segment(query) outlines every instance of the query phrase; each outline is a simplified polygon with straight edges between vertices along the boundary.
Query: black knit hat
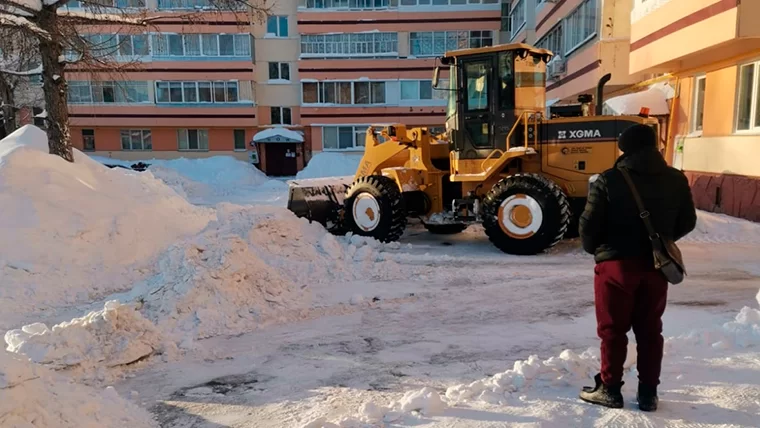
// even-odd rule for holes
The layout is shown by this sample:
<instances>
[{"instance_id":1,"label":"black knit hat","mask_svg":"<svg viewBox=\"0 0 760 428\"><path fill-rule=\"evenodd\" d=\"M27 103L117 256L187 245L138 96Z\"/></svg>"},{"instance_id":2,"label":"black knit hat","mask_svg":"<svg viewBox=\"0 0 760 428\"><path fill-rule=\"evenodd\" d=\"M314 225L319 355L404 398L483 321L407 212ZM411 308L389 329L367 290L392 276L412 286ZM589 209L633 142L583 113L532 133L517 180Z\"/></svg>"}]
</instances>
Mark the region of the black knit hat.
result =
<instances>
[{"instance_id":1,"label":"black knit hat","mask_svg":"<svg viewBox=\"0 0 760 428\"><path fill-rule=\"evenodd\" d=\"M657 136L653 128L649 126L641 124L636 124L625 129L618 139L618 148L624 153L631 154L646 149L657 149Z\"/></svg>"}]
</instances>

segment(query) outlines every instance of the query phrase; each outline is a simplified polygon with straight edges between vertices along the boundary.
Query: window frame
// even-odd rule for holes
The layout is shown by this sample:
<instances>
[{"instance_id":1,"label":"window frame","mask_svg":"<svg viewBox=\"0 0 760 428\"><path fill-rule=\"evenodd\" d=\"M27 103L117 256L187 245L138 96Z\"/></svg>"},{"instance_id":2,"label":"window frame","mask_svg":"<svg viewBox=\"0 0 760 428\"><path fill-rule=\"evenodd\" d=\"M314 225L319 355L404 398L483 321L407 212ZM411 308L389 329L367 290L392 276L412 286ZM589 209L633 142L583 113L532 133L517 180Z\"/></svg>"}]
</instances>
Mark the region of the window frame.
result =
<instances>
[{"instance_id":1,"label":"window frame","mask_svg":"<svg viewBox=\"0 0 760 428\"><path fill-rule=\"evenodd\" d=\"M361 145L357 145L358 137L360 135L364 136L366 133L366 129L371 125L357 124L339 124L335 125L321 126L322 138L322 150L330 152L350 152L363 151L365 147L364 145L365 141L361 140ZM352 137L352 146L347 148L340 148L340 144L341 128L350 128ZM327 140L326 135L328 129L335 130L337 148L327 148L325 144ZM345 131L344 135L348 133Z\"/></svg>"},{"instance_id":2,"label":"window frame","mask_svg":"<svg viewBox=\"0 0 760 428\"><path fill-rule=\"evenodd\" d=\"M270 106L270 123L274 125L293 125L292 107L282 106ZM278 111L279 118L279 122L274 121L274 111ZM289 123L284 123L285 114L286 110L288 113Z\"/></svg>"},{"instance_id":3,"label":"window frame","mask_svg":"<svg viewBox=\"0 0 760 428\"><path fill-rule=\"evenodd\" d=\"M760 92L760 59L757 60L738 64L737 71L734 117L734 133L741 135L756 135L760 134L760 119L758 116L760 97L759 90ZM748 129L739 129L741 95L741 77L742 69L748 66L753 66L752 83L750 87L750 106L749 117L750 121Z\"/></svg>"},{"instance_id":4,"label":"window frame","mask_svg":"<svg viewBox=\"0 0 760 428\"><path fill-rule=\"evenodd\" d=\"M208 129L202 128L179 128L177 131L177 151L186 152L206 152L210 150L210 141ZM198 148L190 148L190 137L192 131L196 133L197 144ZM181 148L181 140L184 132L187 140L187 148ZM201 136L205 136L205 148L201 147Z\"/></svg>"},{"instance_id":5,"label":"window frame","mask_svg":"<svg viewBox=\"0 0 760 428\"><path fill-rule=\"evenodd\" d=\"M209 80L193 81L189 80L175 81L170 81L156 80L154 83L154 103L158 105L175 104L235 104L240 103L240 82L237 80ZM182 101L172 101L171 96L171 91L173 86L179 85ZM186 101L186 86L194 85L195 101ZM224 101L216 101L216 94L217 84L222 84L224 93ZM205 85L201 88L202 84L207 84L210 91L210 101L202 101L201 90L206 89ZM164 84L168 90L168 100L163 102L160 98L160 91L164 90ZM234 88L235 100L231 100L230 93Z\"/></svg>"},{"instance_id":6,"label":"window frame","mask_svg":"<svg viewBox=\"0 0 760 428\"><path fill-rule=\"evenodd\" d=\"M692 105L690 109L690 119L689 123L690 133L702 133L703 129L699 129L697 129L697 122L696 124L698 105L699 81L705 81L705 91L702 96L701 104L702 114L702 128L704 125L704 107L706 92L706 74L700 74L693 77L694 86L692 90Z\"/></svg>"},{"instance_id":7,"label":"window frame","mask_svg":"<svg viewBox=\"0 0 760 428\"><path fill-rule=\"evenodd\" d=\"M127 128L123 129L120 129L120 143L121 151L152 151L152 134L151 129L141 128ZM141 148L137 149L134 148L132 140L132 134L135 132L140 132L140 142ZM124 143L125 134L126 132L129 139L129 149L124 149ZM146 134L150 141L150 148L146 148Z\"/></svg>"},{"instance_id":8,"label":"window frame","mask_svg":"<svg viewBox=\"0 0 760 428\"><path fill-rule=\"evenodd\" d=\"M523 30L527 23L527 4L526 0L518 0L509 6L511 6L509 17L510 15L511 27L511 33L510 38L513 39ZM518 7L522 7L522 21L516 24L514 20Z\"/></svg>"},{"instance_id":9,"label":"window frame","mask_svg":"<svg viewBox=\"0 0 760 428\"><path fill-rule=\"evenodd\" d=\"M289 19L288 15L272 15L267 17L266 36L268 38L289 38ZM275 28L275 33L270 32L270 22L274 22ZM284 36L282 29L283 23L284 21Z\"/></svg>"},{"instance_id":10,"label":"window frame","mask_svg":"<svg viewBox=\"0 0 760 428\"><path fill-rule=\"evenodd\" d=\"M82 142L82 147L83 147L82 151L87 152L92 152L96 151L95 129L91 128L85 128L81 130ZM88 139L91 140L91 148L88 148L88 144L86 142ZM89 131L88 135L85 135L85 131Z\"/></svg>"},{"instance_id":11,"label":"window frame","mask_svg":"<svg viewBox=\"0 0 760 428\"><path fill-rule=\"evenodd\" d=\"M490 44L485 46L493 46L494 40L494 30L444 30L440 31L414 31L409 33L409 57L422 58L437 57L443 55L447 51L455 49L462 49L459 46L459 33L467 33L467 40L466 44L470 48L475 48L483 46L473 46L473 40L478 40L482 41L490 39ZM421 44L425 42L423 38L418 35L430 35L430 43L431 49L430 53L422 52ZM444 50L435 50L440 46L435 42L442 37L444 41L443 46ZM415 42L420 46L419 52L415 53ZM449 46L452 40L458 47ZM490 33L490 38L484 35L485 32ZM475 33L481 33L477 37Z\"/></svg>"},{"instance_id":12,"label":"window frame","mask_svg":"<svg viewBox=\"0 0 760 428\"><path fill-rule=\"evenodd\" d=\"M159 58L253 58L253 42L249 33L184 33L154 32L152 33L147 33L149 41L149 56ZM232 45L232 55L222 55L222 47L221 36L231 37ZM169 41L172 36L179 37L182 50L182 54L172 54ZM198 45L198 54L187 52L188 42L185 40L191 37L197 37ZM237 48L239 43L243 43L245 39L245 50L241 49L239 54ZM212 37L215 43L211 42Z\"/></svg>"},{"instance_id":13,"label":"window frame","mask_svg":"<svg viewBox=\"0 0 760 428\"><path fill-rule=\"evenodd\" d=\"M301 34L299 58L371 58L397 58L399 54L398 43L398 32L379 32L375 33L351 33L329 34Z\"/></svg>"},{"instance_id":14,"label":"window frame","mask_svg":"<svg viewBox=\"0 0 760 428\"><path fill-rule=\"evenodd\" d=\"M268 80L281 80L291 82L290 63L286 62L273 62L268 62ZM272 65L276 65L277 78L272 76ZM283 78L283 71L287 69L287 78Z\"/></svg>"},{"instance_id":15,"label":"window frame","mask_svg":"<svg viewBox=\"0 0 760 428\"><path fill-rule=\"evenodd\" d=\"M331 80L327 81L313 81L301 82L301 102L303 105L352 106L380 106L389 105L388 100L388 83L394 81L382 80L346 80L336 81ZM316 90L317 102L315 103L304 101L305 90L306 85L316 85ZM351 84L350 98L352 103L343 103L339 102L342 94L340 90L340 84ZM356 103L358 94L357 85L367 84L367 96L370 103ZM373 90L379 84L383 84L383 101L375 103L372 102L376 95ZM328 102L324 101L327 89L326 85L335 85L333 88L336 102Z\"/></svg>"},{"instance_id":16,"label":"window frame","mask_svg":"<svg viewBox=\"0 0 760 428\"><path fill-rule=\"evenodd\" d=\"M585 45L591 40L599 34L599 19L598 0L583 0L578 6L566 15L566 17L562 19L563 29L563 37L565 46L563 46L563 56L566 58L578 50ZM588 10L587 5L593 4L594 18L594 27L593 31L573 46L569 46L570 38L573 28L571 18L577 13L582 13L580 21L584 23L586 22L586 14L582 14Z\"/></svg>"},{"instance_id":17,"label":"window frame","mask_svg":"<svg viewBox=\"0 0 760 428\"><path fill-rule=\"evenodd\" d=\"M71 104L82 105L120 105L151 104L153 103L151 99L147 81L89 81L72 80L67 83L67 102ZM113 101L105 101L105 95L104 88L109 88L112 92ZM72 89L84 91L76 94L79 99L71 99ZM136 95L134 101L129 99L131 90L135 92L131 95ZM138 100L139 95L144 95L143 100ZM89 99L84 101L82 96Z\"/></svg>"},{"instance_id":18,"label":"window frame","mask_svg":"<svg viewBox=\"0 0 760 428\"><path fill-rule=\"evenodd\" d=\"M242 151L247 151L246 135L246 130L244 129L233 129L233 151L241 152ZM238 147L237 142L238 144L237 138L242 132L242 147Z\"/></svg>"}]
</instances>

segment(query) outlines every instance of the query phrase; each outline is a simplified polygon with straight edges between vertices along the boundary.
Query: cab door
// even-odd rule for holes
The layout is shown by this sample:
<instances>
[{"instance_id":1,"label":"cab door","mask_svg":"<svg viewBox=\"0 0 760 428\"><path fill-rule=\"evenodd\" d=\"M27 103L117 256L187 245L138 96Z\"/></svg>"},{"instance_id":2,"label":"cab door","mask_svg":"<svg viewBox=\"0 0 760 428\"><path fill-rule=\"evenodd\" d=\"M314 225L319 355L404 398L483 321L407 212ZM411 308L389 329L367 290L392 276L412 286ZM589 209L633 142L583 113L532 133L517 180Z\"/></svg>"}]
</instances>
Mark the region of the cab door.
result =
<instances>
[{"instance_id":1,"label":"cab door","mask_svg":"<svg viewBox=\"0 0 760 428\"><path fill-rule=\"evenodd\" d=\"M486 155L494 148L494 119L494 115L492 99L493 95L492 84L494 76L494 56L483 56L481 57L466 58L461 60L462 86L462 97L464 133L469 144L477 152L485 150ZM483 157L482 153L478 153L478 157Z\"/></svg>"}]
</instances>

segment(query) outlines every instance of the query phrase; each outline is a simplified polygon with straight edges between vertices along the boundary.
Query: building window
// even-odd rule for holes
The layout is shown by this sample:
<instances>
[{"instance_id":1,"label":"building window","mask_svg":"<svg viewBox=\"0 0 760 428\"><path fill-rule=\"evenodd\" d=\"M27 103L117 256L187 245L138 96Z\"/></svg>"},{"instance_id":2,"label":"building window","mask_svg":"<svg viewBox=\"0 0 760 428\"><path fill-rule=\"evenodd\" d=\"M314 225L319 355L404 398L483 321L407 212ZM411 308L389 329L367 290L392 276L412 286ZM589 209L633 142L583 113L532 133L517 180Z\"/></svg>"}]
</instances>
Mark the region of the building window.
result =
<instances>
[{"instance_id":1,"label":"building window","mask_svg":"<svg viewBox=\"0 0 760 428\"><path fill-rule=\"evenodd\" d=\"M437 56L445 54L446 51L468 48L478 48L493 45L493 33L489 30L484 31L451 31L429 32L414 32L410 33L410 47L411 55L420 57L427 56Z\"/></svg>"},{"instance_id":2,"label":"building window","mask_svg":"<svg viewBox=\"0 0 760 428\"><path fill-rule=\"evenodd\" d=\"M344 58L359 57L398 56L398 33L379 32L377 33L320 34L301 35L301 57L325 58L329 57Z\"/></svg>"},{"instance_id":3,"label":"building window","mask_svg":"<svg viewBox=\"0 0 760 428\"><path fill-rule=\"evenodd\" d=\"M152 139L150 130L142 129L134 129L130 130L120 130L122 150L127 151L152 150Z\"/></svg>"},{"instance_id":4,"label":"building window","mask_svg":"<svg viewBox=\"0 0 760 428\"><path fill-rule=\"evenodd\" d=\"M222 1L224 2L205 0L158 0L158 10L175 10L194 9L239 10L243 9L247 7L247 3L240 1Z\"/></svg>"},{"instance_id":5,"label":"building window","mask_svg":"<svg viewBox=\"0 0 760 428\"><path fill-rule=\"evenodd\" d=\"M290 81L290 71L289 64L287 63L269 62L269 80L283 80Z\"/></svg>"},{"instance_id":6,"label":"building window","mask_svg":"<svg viewBox=\"0 0 760 428\"><path fill-rule=\"evenodd\" d=\"M511 15L511 27L514 34L512 34L513 37L522 30L522 28L526 23L527 19L527 15L526 0L518 0L512 10Z\"/></svg>"},{"instance_id":7,"label":"building window","mask_svg":"<svg viewBox=\"0 0 760 428\"><path fill-rule=\"evenodd\" d=\"M431 80L402 80L400 83L400 99L402 102L407 101L447 100L447 92L433 89ZM439 88L444 88L448 87L448 83L446 79L439 79Z\"/></svg>"},{"instance_id":8,"label":"building window","mask_svg":"<svg viewBox=\"0 0 760 428\"><path fill-rule=\"evenodd\" d=\"M549 50L556 55L563 52L563 39L562 24L561 22L547 32L536 44L537 47Z\"/></svg>"},{"instance_id":9,"label":"building window","mask_svg":"<svg viewBox=\"0 0 760 428\"><path fill-rule=\"evenodd\" d=\"M167 103L235 103L239 101L238 92L238 81L230 81L172 82L158 81L155 82L156 92L156 102L160 104Z\"/></svg>"},{"instance_id":10,"label":"building window","mask_svg":"<svg viewBox=\"0 0 760 428\"><path fill-rule=\"evenodd\" d=\"M73 0L66 3L66 7L71 8L80 8L87 7L91 8L104 7L114 7L122 9L131 8L146 8L145 0L107 0L89 1L84 4L77 0Z\"/></svg>"},{"instance_id":11,"label":"building window","mask_svg":"<svg viewBox=\"0 0 760 428\"><path fill-rule=\"evenodd\" d=\"M234 150L238 151L242 151L246 150L246 146L245 129L234 129L233 132L234 146Z\"/></svg>"},{"instance_id":12,"label":"building window","mask_svg":"<svg viewBox=\"0 0 760 428\"><path fill-rule=\"evenodd\" d=\"M349 126L329 126L323 127L323 149L327 151L334 150L348 150L363 149L366 137L367 126Z\"/></svg>"},{"instance_id":13,"label":"building window","mask_svg":"<svg viewBox=\"0 0 760 428\"><path fill-rule=\"evenodd\" d=\"M153 34L151 38L153 56L162 57L240 57L251 58L251 34Z\"/></svg>"},{"instance_id":14,"label":"building window","mask_svg":"<svg viewBox=\"0 0 760 428\"><path fill-rule=\"evenodd\" d=\"M501 2L501 24L500 31L505 32L511 32L511 19L510 12L511 4L508 2Z\"/></svg>"},{"instance_id":15,"label":"building window","mask_svg":"<svg viewBox=\"0 0 760 428\"><path fill-rule=\"evenodd\" d=\"M386 82L304 82L302 85L302 102L305 104L330 104L353 105L386 104Z\"/></svg>"},{"instance_id":16,"label":"building window","mask_svg":"<svg viewBox=\"0 0 760 428\"><path fill-rule=\"evenodd\" d=\"M88 53L94 57L98 58L146 56L150 54L147 34L122 35L108 34L86 34L81 36L87 43ZM78 58L78 54L74 53L74 58ZM76 51L75 47L72 52Z\"/></svg>"},{"instance_id":17,"label":"building window","mask_svg":"<svg viewBox=\"0 0 760 428\"><path fill-rule=\"evenodd\" d=\"M271 124L292 125L291 107L271 107Z\"/></svg>"},{"instance_id":18,"label":"building window","mask_svg":"<svg viewBox=\"0 0 760 428\"><path fill-rule=\"evenodd\" d=\"M115 103L125 104L130 103L146 103L150 102L148 95L148 82L128 81L68 81L68 102L75 104L95 104L104 103L108 104Z\"/></svg>"},{"instance_id":19,"label":"building window","mask_svg":"<svg viewBox=\"0 0 760 428\"><path fill-rule=\"evenodd\" d=\"M269 16L267 20L267 35L271 37L272 36L283 38L288 37L288 16Z\"/></svg>"},{"instance_id":20,"label":"building window","mask_svg":"<svg viewBox=\"0 0 760 428\"><path fill-rule=\"evenodd\" d=\"M178 141L178 150L183 151L205 151L209 150L208 130L202 129L177 129Z\"/></svg>"},{"instance_id":21,"label":"building window","mask_svg":"<svg viewBox=\"0 0 760 428\"><path fill-rule=\"evenodd\" d=\"M737 119L737 125L736 127L738 131L746 131L751 130L756 131L760 130L760 93L759 74L760 62L747 64L740 67L739 76Z\"/></svg>"},{"instance_id":22,"label":"building window","mask_svg":"<svg viewBox=\"0 0 760 428\"><path fill-rule=\"evenodd\" d=\"M566 17L563 22L564 27L565 47L564 52L565 56L576 50L590 39L597 34L596 4L596 0L586 0Z\"/></svg>"},{"instance_id":23,"label":"building window","mask_svg":"<svg viewBox=\"0 0 760 428\"><path fill-rule=\"evenodd\" d=\"M692 116L692 132L702 131L703 127L703 119L705 96L706 80L706 76L697 76L694 80L695 85L694 90Z\"/></svg>"},{"instance_id":24,"label":"building window","mask_svg":"<svg viewBox=\"0 0 760 428\"><path fill-rule=\"evenodd\" d=\"M362 10L384 9L398 6L398 0L306 0L305 5L307 9L339 9Z\"/></svg>"},{"instance_id":25,"label":"building window","mask_svg":"<svg viewBox=\"0 0 760 428\"><path fill-rule=\"evenodd\" d=\"M95 140L94 129L82 129L81 132L83 144L83 151L95 151Z\"/></svg>"},{"instance_id":26,"label":"building window","mask_svg":"<svg viewBox=\"0 0 760 428\"><path fill-rule=\"evenodd\" d=\"M436 6L463 6L468 4L468 0L431 0L408 0L399 0L400 6L421 6L425 7ZM469 0L469 4L497 4L500 0Z\"/></svg>"}]
</instances>

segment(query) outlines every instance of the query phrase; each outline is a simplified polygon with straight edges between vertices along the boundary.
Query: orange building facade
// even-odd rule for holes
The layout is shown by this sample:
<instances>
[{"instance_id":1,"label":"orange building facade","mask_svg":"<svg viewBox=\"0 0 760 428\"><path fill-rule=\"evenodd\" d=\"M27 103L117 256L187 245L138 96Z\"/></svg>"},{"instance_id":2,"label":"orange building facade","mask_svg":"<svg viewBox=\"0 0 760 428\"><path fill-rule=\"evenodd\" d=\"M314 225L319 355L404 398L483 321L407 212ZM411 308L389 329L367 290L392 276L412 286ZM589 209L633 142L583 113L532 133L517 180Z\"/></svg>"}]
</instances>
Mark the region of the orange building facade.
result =
<instances>
[{"instance_id":1,"label":"orange building facade","mask_svg":"<svg viewBox=\"0 0 760 428\"><path fill-rule=\"evenodd\" d=\"M671 73L674 77L671 81L677 89L671 114L672 162L689 176L697 206L701 209L723 213L760 222L760 101L760 26L756 25L760 12L760 2L731 0L636 0L631 16L630 73Z\"/></svg>"},{"instance_id":2,"label":"orange building facade","mask_svg":"<svg viewBox=\"0 0 760 428\"><path fill-rule=\"evenodd\" d=\"M453 48L488 46L500 42L503 6L495 0L290 0L273 3L271 16L263 23L241 19L241 14L210 12L207 19L198 20L197 11L192 23L177 17L204 2L196 0L148 0L144 7L157 17L148 33L112 34L117 31L105 27L93 30L87 35L101 46L113 45L113 56L119 61L140 63L115 77L96 76L73 65L67 71L73 145L93 155L129 160L184 157L202 157L224 154L255 163L269 175L291 176L301 169L316 151L362 151L366 126L395 122L443 128L446 91L432 90L431 81L436 57ZM80 3L70 2L69 8L78 8Z\"/></svg>"}]
</instances>

